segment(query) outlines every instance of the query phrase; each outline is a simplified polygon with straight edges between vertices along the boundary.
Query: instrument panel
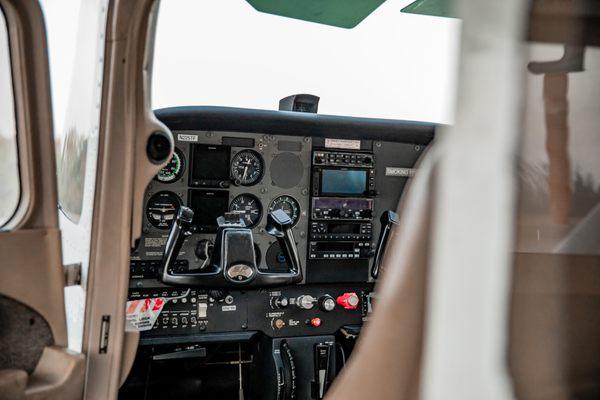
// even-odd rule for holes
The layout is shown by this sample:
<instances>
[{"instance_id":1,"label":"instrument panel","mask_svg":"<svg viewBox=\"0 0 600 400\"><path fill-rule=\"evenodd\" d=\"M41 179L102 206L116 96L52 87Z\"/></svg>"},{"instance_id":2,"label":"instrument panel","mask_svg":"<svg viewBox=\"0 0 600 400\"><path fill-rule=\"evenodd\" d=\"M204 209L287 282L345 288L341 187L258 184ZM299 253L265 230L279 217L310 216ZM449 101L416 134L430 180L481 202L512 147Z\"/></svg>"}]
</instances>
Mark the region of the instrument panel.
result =
<instances>
[{"instance_id":1,"label":"instrument panel","mask_svg":"<svg viewBox=\"0 0 600 400\"><path fill-rule=\"evenodd\" d=\"M196 302L223 305L210 314L206 323L206 332L239 331L244 326L255 326L252 318L262 320L264 311L247 309L248 323L230 327L232 309L245 309L248 303L264 304L264 289L230 292L237 302L230 304L210 294L212 288L170 287L158 278L159 266L171 226L181 204L194 210L192 234L185 239L174 266L174 273L201 273L208 271L218 225L217 218L228 212L236 213L253 234L257 270L267 273L288 273L290 268L277 240L266 232L267 215L280 208L290 217L301 263L303 280L299 285L269 288L272 293L280 293L289 300L312 298L315 305L300 320L294 315L300 311L272 310L267 315L280 315L288 328L263 331L268 336L332 334L346 324L358 324L367 317L366 302L373 288L371 270L381 224L380 217L386 210L395 210L404 187L425 147L418 144L364 140L329 139L320 137L262 134L245 132L174 130L175 148L172 158L148 186L144 200L143 234L131 257L130 299L162 297L173 290L196 290ZM174 317L165 318L178 307L167 300L168 304L153 329L141 336L202 333L198 325L183 323ZM360 312L348 311L343 304L343 294L357 295ZM336 311L332 313L320 305L321 299L331 297ZM314 327L309 324L315 318L322 320L324 326ZM292 305L291 310L297 310L299 305Z\"/></svg>"},{"instance_id":2,"label":"instrument panel","mask_svg":"<svg viewBox=\"0 0 600 400\"><path fill-rule=\"evenodd\" d=\"M265 233L266 214L276 209L283 209L295 223L293 229L304 267L306 259L309 214L311 138L243 133L187 131L175 134L175 149L172 159L158 174L146 191L143 234L139 244L132 256L134 260L160 259L171 224L180 205L187 205L195 211L194 222L195 233L185 241L180 252L180 258L186 260L190 270L201 269L206 261L198 244L212 241L217 228L216 218L228 211L238 213L247 226L253 230L259 269L266 271L283 269L286 263L275 239ZM150 281L143 286L154 285Z\"/></svg>"}]
</instances>

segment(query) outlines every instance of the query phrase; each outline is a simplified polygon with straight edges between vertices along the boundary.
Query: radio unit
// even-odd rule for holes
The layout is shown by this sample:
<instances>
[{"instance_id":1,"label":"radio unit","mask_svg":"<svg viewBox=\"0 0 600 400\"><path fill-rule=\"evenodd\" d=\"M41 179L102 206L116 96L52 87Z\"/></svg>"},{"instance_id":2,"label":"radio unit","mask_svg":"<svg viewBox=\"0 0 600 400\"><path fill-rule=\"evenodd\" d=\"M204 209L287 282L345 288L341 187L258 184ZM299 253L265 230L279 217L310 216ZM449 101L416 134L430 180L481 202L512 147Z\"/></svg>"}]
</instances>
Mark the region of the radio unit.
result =
<instances>
[{"instance_id":1,"label":"radio unit","mask_svg":"<svg viewBox=\"0 0 600 400\"><path fill-rule=\"evenodd\" d=\"M374 166L374 158L372 154L366 153L339 152L327 151L315 151L313 154L313 165L318 166L356 167L373 168Z\"/></svg>"},{"instance_id":2,"label":"radio unit","mask_svg":"<svg viewBox=\"0 0 600 400\"><path fill-rule=\"evenodd\" d=\"M368 240L372 239L372 223L355 223L333 222L311 222L311 238L317 240L349 240L353 241Z\"/></svg>"},{"instance_id":3,"label":"radio unit","mask_svg":"<svg viewBox=\"0 0 600 400\"><path fill-rule=\"evenodd\" d=\"M361 259L370 258L373 256L373 252L371 248L371 242L342 242L320 241L311 241L309 244L309 259Z\"/></svg>"},{"instance_id":4,"label":"radio unit","mask_svg":"<svg viewBox=\"0 0 600 400\"><path fill-rule=\"evenodd\" d=\"M362 153L350 153L315 151L313 155L312 180L312 196L319 196L352 197L372 197L376 195L375 186L375 177L374 160L372 154Z\"/></svg>"},{"instance_id":5,"label":"radio unit","mask_svg":"<svg viewBox=\"0 0 600 400\"><path fill-rule=\"evenodd\" d=\"M313 167L312 176L312 192L313 196L359 197L372 197L376 195L375 186L375 169L355 168Z\"/></svg>"},{"instance_id":6,"label":"radio unit","mask_svg":"<svg viewBox=\"0 0 600 400\"><path fill-rule=\"evenodd\" d=\"M311 216L313 220L342 220L367 221L372 219L373 213L373 199L366 198L362 199L358 198L342 198L316 197L312 199L312 214Z\"/></svg>"}]
</instances>

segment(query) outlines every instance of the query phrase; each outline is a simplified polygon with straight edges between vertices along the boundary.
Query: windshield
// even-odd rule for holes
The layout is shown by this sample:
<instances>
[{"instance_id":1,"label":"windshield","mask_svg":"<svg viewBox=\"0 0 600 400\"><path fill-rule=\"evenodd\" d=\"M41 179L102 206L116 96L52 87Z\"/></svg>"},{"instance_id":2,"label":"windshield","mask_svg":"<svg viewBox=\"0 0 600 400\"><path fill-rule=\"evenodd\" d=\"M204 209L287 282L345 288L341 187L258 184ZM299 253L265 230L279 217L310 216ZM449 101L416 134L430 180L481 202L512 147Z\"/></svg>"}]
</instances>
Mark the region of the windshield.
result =
<instances>
[{"instance_id":1,"label":"windshield","mask_svg":"<svg viewBox=\"0 0 600 400\"><path fill-rule=\"evenodd\" d=\"M218 1L164 0L160 4L154 56L152 101L154 108L187 105L225 106L277 110L280 99L294 94L309 93L320 97L319 114L426 121L440 123L451 123L453 118L455 75L458 53L460 21L406 14L399 11L412 1L386 1L355 27L347 29L262 13L243 0Z\"/></svg>"}]
</instances>

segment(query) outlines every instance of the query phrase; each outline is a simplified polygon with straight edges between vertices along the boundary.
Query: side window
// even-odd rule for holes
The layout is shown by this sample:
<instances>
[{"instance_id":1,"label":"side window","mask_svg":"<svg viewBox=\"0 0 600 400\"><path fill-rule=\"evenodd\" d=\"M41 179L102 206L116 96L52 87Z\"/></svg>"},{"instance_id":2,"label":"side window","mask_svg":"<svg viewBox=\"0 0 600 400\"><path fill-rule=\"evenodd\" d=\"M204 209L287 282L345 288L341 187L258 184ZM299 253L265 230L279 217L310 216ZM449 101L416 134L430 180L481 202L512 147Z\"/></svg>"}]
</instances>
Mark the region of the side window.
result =
<instances>
[{"instance_id":1,"label":"side window","mask_svg":"<svg viewBox=\"0 0 600 400\"><path fill-rule=\"evenodd\" d=\"M107 0L87 2L80 0L69 1L69 5L49 0L41 0L47 29L54 116L54 128L57 165L57 178L59 207L63 215L74 224L86 224L85 220L92 204L95 179L104 49L104 33L107 4ZM61 229L66 228L61 222Z\"/></svg>"},{"instance_id":2,"label":"side window","mask_svg":"<svg viewBox=\"0 0 600 400\"><path fill-rule=\"evenodd\" d=\"M13 93L8 35L6 23L2 10L0 8L0 231L13 215L18 205L20 196L20 187L15 115Z\"/></svg>"},{"instance_id":3,"label":"side window","mask_svg":"<svg viewBox=\"0 0 600 400\"><path fill-rule=\"evenodd\" d=\"M46 24L53 107L59 205L59 224L62 236L62 255L64 264L81 263L81 285L65 287L65 300L69 348L75 351L81 351L85 316L86 291L90 252L99 138L100 107L102 90L106 27L108 0L72 0L66 1L40 0Z\"/></svg>"}]
</instances>

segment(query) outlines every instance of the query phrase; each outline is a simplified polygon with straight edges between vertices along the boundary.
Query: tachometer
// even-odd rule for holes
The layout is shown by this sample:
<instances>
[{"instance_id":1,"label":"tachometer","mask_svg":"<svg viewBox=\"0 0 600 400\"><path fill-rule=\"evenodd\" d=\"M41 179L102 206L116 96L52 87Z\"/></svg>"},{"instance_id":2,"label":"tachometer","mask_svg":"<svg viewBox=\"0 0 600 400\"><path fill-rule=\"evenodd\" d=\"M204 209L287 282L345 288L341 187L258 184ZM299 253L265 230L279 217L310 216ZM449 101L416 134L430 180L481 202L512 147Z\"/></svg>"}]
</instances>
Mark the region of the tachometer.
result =
<instances>
[{"instance_id":1,"label":"tachometer","mask_svg":"<svg viewBox=\"0 0 600 400\"><path fill-rule=\"evenodd\" d=\"M296 225L300 217L301 210L300 206L298 202L294 197L287 195L283 195L276 198L270 203L269 208L269 212L279 209L283 210L292 219L294 227Z\"/></svg>"},{"instance_id":2,"label":"tachometer","mask_svg":"<svg viewBox=\"0 0 600 400\"><path fill-rule=\"evenodd\" d=\"M151 225L159 229L169 229L175 219L177 211L182 203L180 198L174 192L164 191L154 194L148 201L146 207L146 216Z\"/></svg>"},{"instance_id":3,"label":"tachometer","mask_svg":"<svg viewBox=\"0 0 600 400\"><path fill-rule=\"evenodd\" d=\"M244 150L237 153L233 158L231 165L231 174L234 181L237 185L250 186L259 182L263 175L264 171L264 162L260 154L253 150Z\"/></svg>"},{"instance_id":4,"label":"tachometer","mask_svg":"<svg viewBox=\"0 0 600 400\"><path fill-rule=\"evenodd\" d=\"M185 159L182 153L177 147L174 152L172 157L165 167L160 170L155 179L163 183L171 183L181 178L185 169Z\"/></svg>"},{"instance_id":5,"label":"tachometer","mask_svg":"<svg viewBox=\"0 0 600 400\"><path fill-rule=\"evenodd\" d=\"M259 223L262 217L263 209L261 202L257 197L251 194L241 194L233 199L229 207L229 211L237 213L242 217L247 227L251 228L255 226Z\"/></svg>"}]
</instances>

